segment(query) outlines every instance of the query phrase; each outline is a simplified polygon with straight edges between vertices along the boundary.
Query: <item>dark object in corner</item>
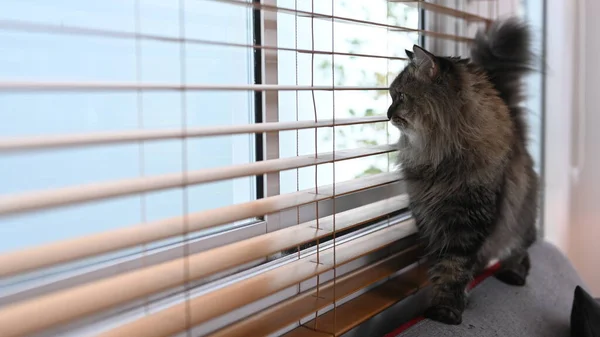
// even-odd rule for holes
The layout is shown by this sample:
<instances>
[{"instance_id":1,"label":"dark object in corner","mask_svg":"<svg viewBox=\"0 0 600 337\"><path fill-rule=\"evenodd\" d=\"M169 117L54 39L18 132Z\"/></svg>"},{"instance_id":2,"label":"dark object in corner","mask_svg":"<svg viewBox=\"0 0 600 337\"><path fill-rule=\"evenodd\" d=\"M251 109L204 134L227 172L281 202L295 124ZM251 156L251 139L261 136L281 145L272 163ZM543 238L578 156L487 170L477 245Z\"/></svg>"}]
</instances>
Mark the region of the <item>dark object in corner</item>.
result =
<instances>
[{"instance_id":1,"label":"dark object in corner","mask_svg":"<svg viewBox=\"0 0 600 337\"><path fill-rule=\"evenodd\" d=\"M571 313L571 337L600 337L600 303L579 286L575 287L572 310Z\"/></svg>"}]
</instances>

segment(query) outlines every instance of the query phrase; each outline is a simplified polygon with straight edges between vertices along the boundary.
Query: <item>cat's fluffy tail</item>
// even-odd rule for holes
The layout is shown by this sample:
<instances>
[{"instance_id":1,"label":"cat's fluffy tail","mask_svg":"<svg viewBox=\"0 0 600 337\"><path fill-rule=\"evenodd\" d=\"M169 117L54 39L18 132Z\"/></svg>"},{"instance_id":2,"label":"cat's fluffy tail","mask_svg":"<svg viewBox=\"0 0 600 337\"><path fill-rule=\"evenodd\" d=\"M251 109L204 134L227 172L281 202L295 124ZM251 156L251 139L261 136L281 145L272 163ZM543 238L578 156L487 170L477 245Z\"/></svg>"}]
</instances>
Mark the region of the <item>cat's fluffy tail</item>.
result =
<instances>
[{"instance_id":1,"label":"cat's fluffy tail","mask_svg":"<svg viewBox=\"0 0 600 337\"><path fill-rule=\"evenodd\" d=\"M531 49L531 36L528 26L517 18L512 18L507 20L495 21L487 31L479 31L471 50L471 58L473 62L483 68L487 73L491 81L508 107L520 133L524 136L526 132L523 111L519 106L525 96L523 84L521 80L524 74L532 70L533 56Z\"/></svg>"}]
</instances>

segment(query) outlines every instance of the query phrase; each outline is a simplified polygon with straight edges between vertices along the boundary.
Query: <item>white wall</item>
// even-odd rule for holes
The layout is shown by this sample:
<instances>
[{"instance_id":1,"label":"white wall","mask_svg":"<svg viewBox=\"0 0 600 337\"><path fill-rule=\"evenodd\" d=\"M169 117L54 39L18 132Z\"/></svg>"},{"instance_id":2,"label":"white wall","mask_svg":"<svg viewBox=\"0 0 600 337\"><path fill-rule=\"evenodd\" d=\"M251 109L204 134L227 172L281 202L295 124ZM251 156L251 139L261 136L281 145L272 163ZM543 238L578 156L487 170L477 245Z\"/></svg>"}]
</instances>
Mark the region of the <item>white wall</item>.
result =
<instances>
[{"instance_id":1,"label":"white wall","mask_svg":"<svg viewBox=\"0 0 600 337\"><path fill-rule=\"evenodd\" d=\"M575 57L572 52L574 50L576 2L572 0L555 0L546 2L547 6L546 19L546 67L547 75L546 90L545 131L545 155L544 214L545 238L555 244L564 252L568 252L569 243L571 172L571 133L573 102L574 66Z\"/></svg>"},{"instance_id":2,"label":"white wall","mask_svg":"<svg viewBox=\"0 0 600 337\"><path fill-rule=\"evenodd\" d=\"M598 259L600 255L600 155L600 133L596 130L600 129L600 115L597 108L600 104L600 65L597 60L600 50L600 41L597 37L597 33L600 29L600 22L597 18L600 13L600 2L596 0L578 0L578 15L576 21L578 25L577 39L578 45L574 50L577 57L576 62L579 67L577 74L577 80L573 118L574 124L572 128L574 132L572 139L573 163L574 169L571 189L571 218L569 256L584 279L596 295L600 295L600 271Z\"/></svg>"},{"instance_id":3,"label":"white wall","mask_svg":"<svg viewBox=\"0 0 600 337\"><path fill-rule=\"evenodd\" d=\"M567 254L595 296L600 295L600 270L597 260L600 255L600 155L600 133L596 131L600 126L600 115L596 110L600 103L600 65L597 60L600 50L600 39L595 38L596 32L600 30L600 21L596 18L600 13L600 3L596 0L556 0L547 2L547 59L545 157L545 199L544 220L546 231L545 236Z\"/></svg>"}]
</instances>

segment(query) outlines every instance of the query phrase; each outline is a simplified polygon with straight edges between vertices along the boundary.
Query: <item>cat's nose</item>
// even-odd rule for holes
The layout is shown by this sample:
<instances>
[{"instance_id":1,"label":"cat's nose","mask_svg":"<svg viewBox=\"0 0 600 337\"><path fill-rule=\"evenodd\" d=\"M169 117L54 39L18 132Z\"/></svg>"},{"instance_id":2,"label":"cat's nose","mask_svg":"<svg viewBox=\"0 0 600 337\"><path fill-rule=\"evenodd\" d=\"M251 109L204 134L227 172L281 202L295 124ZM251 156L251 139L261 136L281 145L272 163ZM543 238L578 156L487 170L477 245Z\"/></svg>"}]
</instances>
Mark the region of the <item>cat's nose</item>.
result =
<instances>
[{"instance_id":1,"label":"cat's nose","mask_svg":"<svg viewBox=\"0 0 600 337\"><path fill-rule=\"evenodd\" d=\"M393 116L395 112L396 108L397 107L393 104L388 108L387 115L388 120L392 120L391 119Z\"/></svg>"}]
</instances>

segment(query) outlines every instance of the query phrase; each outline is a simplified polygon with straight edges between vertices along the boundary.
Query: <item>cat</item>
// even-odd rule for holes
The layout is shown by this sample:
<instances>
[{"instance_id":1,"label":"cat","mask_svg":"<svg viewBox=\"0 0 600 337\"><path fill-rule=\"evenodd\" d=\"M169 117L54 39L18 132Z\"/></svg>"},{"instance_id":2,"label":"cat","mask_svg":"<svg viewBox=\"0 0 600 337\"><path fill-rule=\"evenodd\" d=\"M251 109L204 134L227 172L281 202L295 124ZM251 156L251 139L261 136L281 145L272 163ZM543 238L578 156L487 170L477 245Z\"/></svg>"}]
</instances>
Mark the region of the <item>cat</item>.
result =
<instances>
[{"instance_id":1,"label":"cat","mask_svg":"<svg viewBox=\"0 0 600 337\"><path fill-rule=\"evenodd\" d=\"M471 50L471 60L457 57L439 57L416 45L406 53L410 61L403 71L396 77L389 89L392 101L387 113L391 123L401 130L398 161L405 179L411 210L431 263L429 274L432 290L431 304L425 312L425 317L447 324L460 324L467 299L464 289L477 273L483 270L491 259L500 259L502 268L496 275L497 279L512 285L524 285L530 268L530 261L527 250L536 239L536 223L538 203L538 178L533 168L533 161L527 150L527 133L525 110L520 107L524 97L521 79L532 67L533 57L530 48L530 34L528 26L515 18L495 22L488 30L478 32Z\"/></svg>"}]
</instances>

